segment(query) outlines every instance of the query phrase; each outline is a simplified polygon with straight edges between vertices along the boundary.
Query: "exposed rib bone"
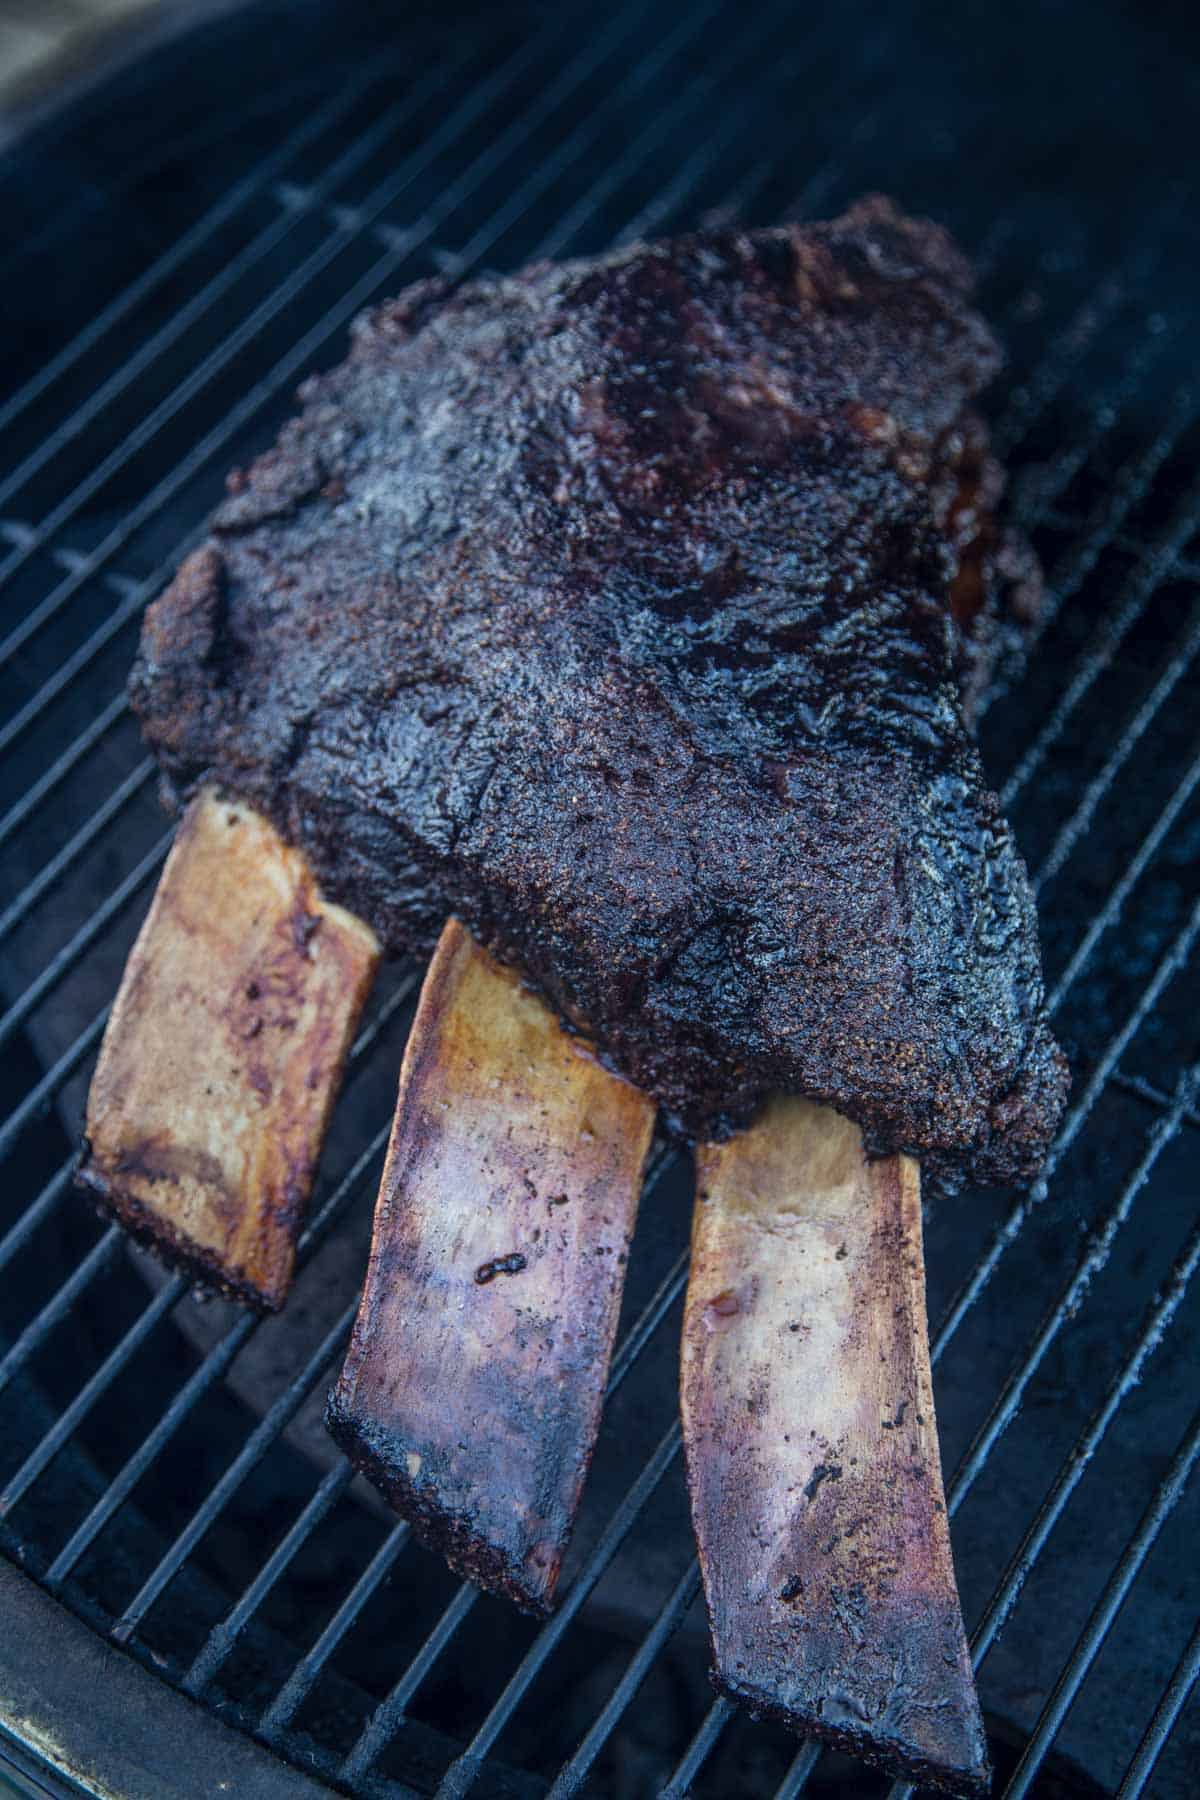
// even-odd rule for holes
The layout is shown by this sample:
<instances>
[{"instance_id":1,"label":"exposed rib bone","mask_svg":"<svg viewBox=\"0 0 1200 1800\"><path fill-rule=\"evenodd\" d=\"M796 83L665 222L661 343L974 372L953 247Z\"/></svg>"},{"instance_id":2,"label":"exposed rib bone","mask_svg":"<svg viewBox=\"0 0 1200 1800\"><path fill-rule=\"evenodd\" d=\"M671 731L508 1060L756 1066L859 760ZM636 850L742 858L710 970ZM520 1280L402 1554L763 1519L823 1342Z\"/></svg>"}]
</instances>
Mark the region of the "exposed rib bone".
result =
<instances>
[{"instance_id":1,"label":"exposed rib bone","mask_svg":"<svg viewBox=\"0 0 1200 1800\"><path fill-rule=\"evenodd\" d=\"M278 1310L286 1295L319 1153L353 1032L379 962L379 945L372 931L350 913L321 899L303 854L286 846L261 814L206 790L189 805L125 970L88 1098L86 1146L78 1178L136 1238L204 1282L263 1309Z\"/></svg>"},{"instance_id":2,"label":"exposed rib bone","mask_svg":"<svg viewBox=\"0 0 1200 1800\"><path fill-rule=\"evenodd\" d=\"M868 1163L857 1127L830 1110L795 1098L777 1098L749 1131L700 1150L691 1273L685 1314L681 1394L690 1490L712 1632L716 1681L732 1697L870 1761L964 1795L987 1791L988 1759L956 1591L940 1472L927 1343L918 1166L903 1155Z\"/></svg>"},{"instance_id":3,"label":"exposed rib bone","mask_svg":"<svg viewBox=\"0 0 1200 1800\"><path fill-rule=\"evenodd\" d=\"M347 1361L329 1402L329 1428L350 1457L459 1572L535 1611L548 1611L595 1441L644 1162L653 1127L653 1107L636 1089L600 1066L584 1042L567 1034L542 1002L452 920L445 928L428 975L403 1064L394 1128L380 1191L367 1281Z\"/></svg>"}]
</instances>

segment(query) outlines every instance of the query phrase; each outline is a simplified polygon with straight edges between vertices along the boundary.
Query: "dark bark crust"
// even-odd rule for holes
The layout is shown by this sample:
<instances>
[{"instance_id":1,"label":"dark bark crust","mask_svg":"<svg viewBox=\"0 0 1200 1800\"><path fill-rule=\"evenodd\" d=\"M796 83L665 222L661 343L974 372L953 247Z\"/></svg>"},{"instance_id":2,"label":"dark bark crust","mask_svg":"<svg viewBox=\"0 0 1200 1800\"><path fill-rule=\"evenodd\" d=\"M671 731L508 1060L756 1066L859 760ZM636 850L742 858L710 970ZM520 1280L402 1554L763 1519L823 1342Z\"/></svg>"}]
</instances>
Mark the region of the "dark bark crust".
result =
<instances>
[{"instance_id":1,"label":"dark bark crust","mask_svg":"<svg viewBox=\"0 0 1200 1800\"><path fill-rule=\"evenodd\" d=\"M532 1588L526 1568L501 1545L493 1543L470 1511L454 1512L438 1497L412 1481L397 1454L394 1441L384 1432L373 1432L334 1387L329 1396L325 1413L327 1429L354 1468L377 1487L396 1512L410 1523L418 1542L442 1557L454 1572L488 1591L506 1597L523 1612L543 1619L553 1610L543 1591Z\"/></svg>"},{"instance_id":2,"label":"dark bark crust","mask_svg":"<svg viewBox=\"0 0 1200 1800\"><path fill-rule=\"evenodd\" d=\"M771 1690L723 1678L713 1669L709 1674L715 1689L757 1716L766 1717L803 1737L815 1737L822 1743L895 1777L901 1775L921 1786L968 1800L981 1800L990 1792L991 1774L985 1742L980 1743L976 1766L951 1769L915 1751L904 1735L888 1736L885 1720L862 1725L847 1719L834 1722L822 1707L807 1711L794 1700L782 1706Z\"/></svg>"},{"instance_id":3,"label":"dark bark crust","mask_svg":"<svg viewBox=\"0 0 1200 1800\"><path fill-rule=\"evenodd\" d=\"M241 1303L264 1315L281 1311L284 1298L267 1295L259 1285L242 1277L215 1254L186 1238L164 1216L152 1212L94 1159L86 1138L74 1178L76 1185L89 1194L100 1217L117 1222L140 1247L153 1253L163 1264L190 1279L202 1295L218 1295ZM297 1209L295 1228L298 1234L301 1208Z\"/></svg>"},{"instance_id":4,"label":"dark bark crust","mask_svg":"<svg viewBox=\"0 0 1200 1800\"><path fill-rule=\"evenodd\" d=\"M697 236L457 289L424 283L359 320L349 360L302 389L303 411L252 469L234 475L210 537L148 614L131 696L175 793L212 778L261 808L310 858L324 890L368 920L392 949L429 944L449 910L509 957L687 1132L727 1130L771 1088L801 1092L858 1120L873 1151L909 1150L942 1185L1030 1178L1060 1115L1068 1077L1044 1018L1035 920L1027 879L964 722L996 653L1036 611L1039 583L1029 552L994 519L1003 480L971 404L1000 359L970 302L969 269L942 230L873 199L829 225Z\"/></svg>"}]
</instances>

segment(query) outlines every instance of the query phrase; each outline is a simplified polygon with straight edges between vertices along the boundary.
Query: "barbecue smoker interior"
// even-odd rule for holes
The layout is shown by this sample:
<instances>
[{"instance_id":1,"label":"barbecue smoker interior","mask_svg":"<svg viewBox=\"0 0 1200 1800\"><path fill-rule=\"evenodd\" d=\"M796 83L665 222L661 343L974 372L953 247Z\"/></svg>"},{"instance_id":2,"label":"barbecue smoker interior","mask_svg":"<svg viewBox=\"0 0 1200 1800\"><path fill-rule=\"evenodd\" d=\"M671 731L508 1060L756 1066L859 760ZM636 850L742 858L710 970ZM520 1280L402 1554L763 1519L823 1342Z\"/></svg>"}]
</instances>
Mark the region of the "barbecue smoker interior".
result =
<instances>
[{"instance_id":1,"label":"barbecue smoker interior","mask_svg":"<svg viewBox=\"0 0 1200 1800\"><path fill-rule=\"evenodd\" d=\"M1037 577L1019 543L993 519L1001 481L970 403L999 366L995 343L969 304L970 271L943 231L871 199L828 226L700 236L464 288L423 284L359 321L349 361L311 383L276 449L233 477L209 539L148 614L131 692L147 738L179 792L212 781L259 807L309 858L326 894L359 914L393 951L427 946L449 910L525 969L562 1014L585 1025L624 1072L689 1132L728 1128L774 1088L806 1094L858 1121L873 1152L908 1151L943 1185L1032 1177L1063 1105L1066 1069L1044 1022L1035 917L1024 871L963 720L962 694L1036 606ZM965 648L948 619L947 594L969 631Z\"/></svg>"},{"instance_id":2,"label":"barbecue smoker interior","mask_svg":"<svg viewBox=\"0 0 1200 1800\"><path fill-rule=\"evenodd\" d=\"M327 1419L337 1443L452 1568L538 1612L550 1610L596 1437L655 1100L693 1131L740 1125L773 1081L808 1091L806 1167L837 1173L828 1194L788 1186L795 1156L777 1108L735 1140L724 1195L700 1194L685 1334L683 1432L719 1685L806 1734L964 1795L986 1790L989 1764L951 1564L928 1371L916 1163L893 1152L917 1140L941 1178L1034 1171L1060 1110L1066 1071L1043 1016L1033 899L964 724L1000 651L1037 615L1037 567L995 515L1003 481L970 402L998 355L968 303L970 272L944 232L875 198L824 228L705 235L459 291L415 289L361 322L350 362L306 390L306 411L248 473L235 471L211 538L148 614L132 688L148 737L177 789L199 788L113 1010L89 1104L88 1180L177 1257L187 1229L230 1289L277 1307L281 1291L209 1247L228 1206L228 1178L175 1195L179 1168L211 1167L211 1134L157 1071L200 1069L185 1028L195 959L176 921L224 906L219 854L229 820L269 850L268 872L296 858L355 913L318 912L298 939L289 881L247 897L253 943L220 970L212 1017L240 1019L279 938L289 967L280 1041L231 1046L244 1164L259 1169L255 1097L323 1121L359 1006L343 1010L333 1059L296 1088L299 1000L348 926L410 948L458 901L543 987L645 1090L606 1071L453 920L442 934L407 1047L362 1304ZM827 1208L842 1204L870 1271L848 1318L841 1281L803 1298ZM769 1502L751 1537L772 1565L765 1589L745 1557L744 1500L726 1505L748 1480ZM758 1354L774 1336L781 1366L770 1431L747 1427L769 1405ZM836 1531L809 1497L823 1478L846 1485ZM761 1141L769 1175L742 1196L737 1171ZM266 1177L280 1267L296 1240ZM252 1189L234 1243L255 1239L265 1204ZM706 1252L706 1232L738 1232L746 1257ZM797 1401L800 1461L777 1442ZM208 820L218 878L192 852ZM804 1403L824 1382L841 1402L824 1413ZM771 1274L741 1281L761 1245Z\"/></svg>"},{"instance_id":3,"label":"barbecue smoker interior","mask_svg":"<svg viewBox=\"0 0 1200 1800\"><path fill-rule=\"evenodd\" d=\"M714 1698L672 1395L693 1190L687 1157L657 1145L648 1164L599 1443L554 1620L542 1625L457 1580L351 1477L320 1423L358 1290L421 961L385 964L352 1049L285 1312L262 1321L218 1300L199 1304L70 1191L99 1031L169 845L152 766L122 697L144 612L202 532L226 472L272 443L301 376L339 360L351 316L426 274L478 275L739 217L760 224L830 215L877 185L949 224L980 271L980 305L1011 359L981 403L1052 595L1037 656L981 718L980 743L1038 890L1051 1020L1076 1079L1045 1190L974 1193L968 1206L931 1205L924 1220L934 1372L954 1550L1000 1796L1193 1798L1198 1756L1195 1376L1200 1349L1194 1087L1200 661L1195 652L1196 520L1194 82L1182 16L1100 4L830 9L707 7L406 9L294 0L247 0L0 154L8 331L3 334L0 963L5 1005L0 1203L0 1485L4 1566L0 1714L38 1736L30 1778L55 1787L44 1757L120 1786L119 1753L149 1742L168 1786L197 1799L230 1746L253 1764L254 1798L321 1791L402 1800L415 1793L535 1800L560 1779L564 1794L884 1800L884 1778Z\"/></svg>"}]
</instances>

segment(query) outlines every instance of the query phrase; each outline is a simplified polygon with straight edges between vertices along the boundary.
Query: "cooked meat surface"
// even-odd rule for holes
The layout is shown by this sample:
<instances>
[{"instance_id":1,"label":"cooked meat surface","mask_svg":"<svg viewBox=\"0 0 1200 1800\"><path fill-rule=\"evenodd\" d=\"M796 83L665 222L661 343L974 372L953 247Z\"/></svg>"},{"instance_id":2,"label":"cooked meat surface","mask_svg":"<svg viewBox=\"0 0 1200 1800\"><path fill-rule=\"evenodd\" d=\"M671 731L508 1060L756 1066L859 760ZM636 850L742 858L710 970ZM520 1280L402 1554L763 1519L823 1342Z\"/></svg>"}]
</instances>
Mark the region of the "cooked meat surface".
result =
<instances>
[{"instance_id":1,"label":"cooked meat surface","mask_svg":"<svg viewBox=\"0 0 1200 1800\"><path fill-rule=\"evenodd\" d=\"M349 360L301 389L303 409L254 467L233 475L207 541L148 614L131 694L175 795L211 778L261 808L310 858L327 893L364 917L394 950L427 945L450 910L533 980L687 1131L721 1132L774 1088L825 1101L860 1123L872 1151L909 1150L944 1184L1028 1177L1041 1159L1061 1107L1067 1073L1044 1019L1035 916L1024 869L964 722L992 653L1036 605L1036 569L993 516L1002 481L971 402L999 364L994 340L970 305L970 271L944 232L873 199L825 226L715 232L458 288L424 282L359 320Z\"/></svg>"}]
</instances>

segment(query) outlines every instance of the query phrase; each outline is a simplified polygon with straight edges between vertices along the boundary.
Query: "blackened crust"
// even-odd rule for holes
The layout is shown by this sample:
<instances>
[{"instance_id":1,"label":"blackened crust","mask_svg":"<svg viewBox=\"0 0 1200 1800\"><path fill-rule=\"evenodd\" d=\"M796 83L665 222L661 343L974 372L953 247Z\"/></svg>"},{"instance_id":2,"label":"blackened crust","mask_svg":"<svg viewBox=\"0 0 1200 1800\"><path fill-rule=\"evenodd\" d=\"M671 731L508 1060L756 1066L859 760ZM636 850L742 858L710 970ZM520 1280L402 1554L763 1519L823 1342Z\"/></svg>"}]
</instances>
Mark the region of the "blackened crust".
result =
<instances>
[{"instance_id":1,"label":"blackened crust","mask_svg":"<svg viewBox=\"0 0 1200 1800\"><path fill-rule=\"evenodd\" d=\"M858 1729L850 1722L832 1723L826 1711L808 1713L791 1705L781 1706L768 1689L719 1677L715 1670L710 1670L710 1678L716 1690L757 1716L768 1717L788 1730L840 1751L893 1777L901 1775L922 1786L970 1800L989 1794L991 1784L990 1773L966 1768L955 1770L914 1753L904 1739L888 1736L888 1720L876 1720ZM920 1639L924 1628L919 1621L914 1625L914 1637ZM914 1656L922 1655L920 1644L914 1644Z\"/></svg>"},{"instance_id":2,"label":"blackened crust","mask_svg":"<svg viewBox=\"0 0 1200 1800\"><path fill-rule=\"evenodd\" d=\"M281 1311L285 1295L274 1299L255 1283L241 1277L216 1255L185 1237L162 1215L151 1210L117 1182L93 1160L86 1138L74 1176L75 1184L90 1196L99 1214L118 1223L138 1245L154 1254L163 1264L190 1279L202 1293L220 1295L247 1305L261 1314Z\"/></svg>"},{"instance_id":3,"label":"blackened crust","mask_svg":"<svg viewBox=\"0 0 1200 1800\"><path fill-rule=\"evenodd\" d=\"M371 1432L352 1408L344 1404L336 1386L328 1397L325 1417L326 1427L353 1467L371 1481L399 1515L409 1522L418 1541L443 1558L455 1572L490 1592L506 1597L522 1611L537 1617L548 1617L553 1607L542 1593L531 1588L527 1568L488 1538L470 1512L455 1512L441 1499L431 1497L430 1490L410 1480L393 1440L384 1432Z\"/></svg>"},{"instance_id":4,"label":"blackened crust","mask_svg":"<svg viewBox=\"0 0 1200 1800\"><path fill-rule=\"evenodd\" d=\"M359 320L349 360L303 388L304 409L251 471L234 475L209 542L150 611L131 691L147 737L178 790L213 777L261 808L311 859L324 889L367 919L393 949L429 944L448 910L524 967L566 1017L585 1021L612 1060L689 1132L726 1130L772 1088L801 1092L858 1120L873 1151L910 1150L940 1183L1027 1179L1040 1164L1063 1104L1067 1071L1045 1023L1034 910L1023 868L963 720L992 656L1038 600L1037 570L993 518L1002 480L971 403L999 364L995 342L969 303L970 272L944 233L875 199L823 227L709 234L447 291L426 283Z\"/></svg>"}]
</instances>

